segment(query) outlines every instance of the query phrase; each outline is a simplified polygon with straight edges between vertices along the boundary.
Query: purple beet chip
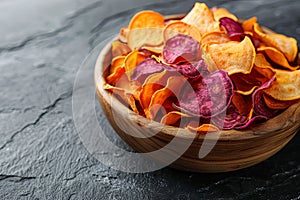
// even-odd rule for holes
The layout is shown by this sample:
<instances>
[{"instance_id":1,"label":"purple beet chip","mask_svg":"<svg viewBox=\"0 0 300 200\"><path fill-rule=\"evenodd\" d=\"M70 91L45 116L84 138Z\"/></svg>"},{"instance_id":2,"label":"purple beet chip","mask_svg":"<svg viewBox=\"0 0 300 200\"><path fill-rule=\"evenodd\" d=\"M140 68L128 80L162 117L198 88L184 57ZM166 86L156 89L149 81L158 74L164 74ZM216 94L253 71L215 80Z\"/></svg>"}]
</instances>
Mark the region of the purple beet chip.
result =
<instances>
[{"instance_id":1,"label":"purple beet chip","mask_svg":"<svg viewBox=\"0 0 300 200\"><path fill-rule=\"evenodd\" d=\"M135 67L133 73L131 77L132 80L135 80L140 82L143 83L148 76L154 73L161 72L165 68L164 64L157 62L155 59L149 58L143 61L138 65Z\"/></svg>"},{"instance_id":2,"label":"purple beet chip","mask_svg":"<svg viewBox=\"0 0 300 200\"><path fill-rule=\"evenodd\" d=\"M184 112L186 112L196 116L207 118L215 116L225 111L229 105L233 94L233 85L226 71L221 70L217 70L203 78L202 81L192 87L195 90L189 89L183 90L182 96L179 100L179 105L176 107L180 108Z\"/></svg>"},{"instance_id":3,"label":"purple beet chip","mask_svg":"<svg viewBox=\"0 0 300 200\"><path fill-rule=\"evenodd\" d=\"M186 63L178 65L174 65L171 67L173 67L180 73L184 76L191 80L193 80L198 81L202 79L202 77L207 76L209 73L206 63L205 64L204 60L199 60L198 62L194 63Z\"/></svg>"},{"instance_id":4,"label":"purple beet chip","mask_svg":"<svg viewBox=\"0 0 300 200\"><path fill-rule=\"evenodd\" d=\"M237 22L232 19L227 17L222 17L224 18L219 19L220 24L225 30L228 36L232 38L239 38L240 40L244 38L245 36L244 31L241 25Z\"/></svg>"},{"instance_id":5,"label":"purple beet chip","mask_svg":"<svg viewBox=\"0 0 300 200\"><path fill-rule=\"evenodd\" d=\"M167 40L162 53L163 58L165 62L170 64L174 64L182 62L189 62L197 60L200 58L200 44L190 36L181 34L179 34Z\"/></svg>"},{"instance_id":6,"label":"purple beet chip","mask_svg":"<svg viewBox=\"0 0 300 200\"><path fill-rule=\"evenodd\" d=\"M268 108L263 98L263 90L269 87L271 83L275 80L274 76L273 78L266 82L253 93L252 97L252 101L254 105L254 113L258 116L263 116L269 118L274 117L279 111L280 110L276 110Z\"/></svg>"},{"instance_id":7,"label":"purple beet chip","mask_svg":"<svg viewBox=\"0 0 300 200\"><path fill-rule=\"evenodd\" d=\"M238 126L245 125L243 124L247 123L247 116L241 115L236 107L231 103L228 107L226 111L226 115L224 114L220 114L212 118L211 121L213 124L217 126L221 129L227 130L232 129Z\"/></svg>"}]
</instances>

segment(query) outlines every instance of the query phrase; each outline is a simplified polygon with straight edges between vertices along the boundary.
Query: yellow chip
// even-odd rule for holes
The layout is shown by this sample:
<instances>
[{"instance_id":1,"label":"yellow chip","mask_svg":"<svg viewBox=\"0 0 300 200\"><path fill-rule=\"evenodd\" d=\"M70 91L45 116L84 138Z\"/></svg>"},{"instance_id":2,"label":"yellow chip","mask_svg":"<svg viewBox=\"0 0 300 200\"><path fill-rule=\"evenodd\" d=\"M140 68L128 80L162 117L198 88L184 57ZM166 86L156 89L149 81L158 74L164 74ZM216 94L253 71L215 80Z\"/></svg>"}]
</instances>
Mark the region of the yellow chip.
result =
<instances>
[{"instance_id":1,"label":"yellow chip","mask_svg":"<svg viewBox=\"0 0 300 200\"><path fill-rule=\"evenodd\" d=\"M275 74L276 79L275 81L271 83L270 87L263 91L267 94L274 98L274 99L284 101L295 100L300 98L300 70L291 71L279 70L275 70L276 74L276 76Z\"/></svg>"},{"instance_id":2,"label":"yellow chip","mask_svg":"<svg viewBox=\"0 0 300 200\"><path fill-rule=\"evenodd\" d=\"M259 52L265 52L269 59L270 59L275 63L283 67L291 70L295 70L299 69L299 66L291 66L284 55L280 51L273 47L260 47L256 50Z\"/></svg>"},{"instance_id":3,"label":"yellow chip","mask_svg":"<svg viewBox=\"0 0 300 200\"><path fill-rule=\"evenodd\" d=\"M130 29L150 28L159 27L161 28L164 27L164 16L159 13L150 10L146 10L138 13L132 18L128 27Z\"/></svg>"},{"instance_id":4,"label":"yellow chip","mask_svg":"<svg viewBox=\"0 0 300 200\"><path fill-rule=\"evenodd\" d=\"M292 62L295 60L298 51L297 42L294 38L285 36L285 35L274 33L269 33L267 34L263 32L260 26L256 23L254 25L254 32L259 39L263 42L269 46L276 48L278 50L283 53L286 58L287 58L288 62Z\"/></svg>"},{"instance_id":5,"label":"yellow chip","mask_svg":"<svg viewBox=\"0 0 300 200\"><path fill-rule=\"evenodd\" d=\"M178 34L182 34L190 36L196 40L196 41L200 41L201 37L200 31L194 26L184 23L186 22L180 21L175 21L171 22L165 27L163 35L164 35L164 40L166 41L171 38Z\"/></svg>"},{"instance_id":6,"label":"yellow chip","mask_svg":"<svg viewBox=\"0 0 300 200\"><path fill-rule=\"evenodd\" d=\"M220 30L219 26L219 22L215 21L213 13L207 6L206 4L196 2L193 8L181 21L185 22L187 24L197 27L199 30L201 35L203 35L209 32L219 32Z\"/></svg>"},{"instance_id":7,"label":"yellow chip","mask_svg":"<svg viewBox=\"0 0 300 200\"><path fill-rule=\"evenodd\" d=\"M121 29L119 35L119 40L124 43L127 43L127 36L130 30L128 27L125 27Z\"/></svg>"},{"instance_id":8,"label":"yellow chip","mask_svg":"<svg viewBox=\"0 0 300 200\"><path fill-rule=\"evenodd\" d=\"M151 46L144 46L140 48L146 50L147 50L155 54L161 54L163 50L163 45L159 46L153 46L155 47Z\"/></svg>"},{"instance_id":9,"label":"yellow chip","mask_svg":"<svg viewBox=\"0 0 300 200\"><path fill-rule=\"evenodd\" d=\"M128 45L131 49L138 49L144 46L151 46L156 47L154 46L159 46L163 45L164 41L163 34L164 29L162 28L142 28L140 29L133 29L129 31L127 39Z\"/></svg>"},{"instance_id":10,"label":"yellow chip","mask_svg":"<svg viewBox=\"0 0 300 200\"><path fill-rule=\"evenodd\" d=\"M236 73L242 73L246 74L250 72L253 66L255 59L256 52L251 40L249 37L245 37L243 41L239 42L233 41L225 43L219 44L204 45L203 49L204 51L202 56L208 65L209 71L214 71L218 69L227 71L229 75Z\"/></svg>"},{"instance_id":11,"label":"yellow chip","mask_svg":"<svg viewBox=\"0 0 300 200\"><path fill-rule=\"evenodd\" d=\"M218 8L214 10L213 9L213 14L216 21L220 21L218 20L224 17L227 17L233 19L234 21L238 21L238 19L234 14L230 13L227 9L223 8Z\"/></svg>"}]
</instances>

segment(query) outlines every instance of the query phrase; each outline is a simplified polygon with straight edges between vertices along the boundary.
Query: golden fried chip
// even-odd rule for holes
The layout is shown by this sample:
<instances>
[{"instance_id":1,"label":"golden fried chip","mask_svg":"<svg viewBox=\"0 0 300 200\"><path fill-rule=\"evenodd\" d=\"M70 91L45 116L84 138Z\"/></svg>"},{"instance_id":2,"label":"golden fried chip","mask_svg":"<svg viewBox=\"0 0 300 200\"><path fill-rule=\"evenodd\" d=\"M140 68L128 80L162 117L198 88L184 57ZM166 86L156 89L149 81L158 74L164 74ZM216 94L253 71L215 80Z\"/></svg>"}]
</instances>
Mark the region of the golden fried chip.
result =
<instances>
[{"instance_id":1,"label":"golden fried chip","mask_svg":"<svg viewBox=\"0 0 300 200\"><path fill-rule=\"evenodd\" d=\"M294 38L285 36L285 35L274 33L270 33L268 34L264 33L260 26L256 23L255 23L253 28L254 32L259 39L263 42L269 46L276 48L278 51L282 52L289 62L293 62L295 60L298 51L297 42Z\"/></svg>"},{"instance_id":2,"label":"golden fried chip","mask_svg":"<svg viewBox=\"0 0 300 200\"><path fill-rule=\"evenodd\" d=\"M172 22L171 22L165 27L164 32L164 40L166 41L171 38L178 34L182 34L190 36L196 40L196 41L200 41L201 37L200 31L194 26L184 23L186 22L180 21L174 21Z\"/></svg>"},{"instance_id":3,"label":"golden fried chip","mask_svg":"<svg viewBox=\"0 0 300 200\"><path fill-rule=\"evenodd\" d=\"M201 35L203 35L209 32L219 32L220 30L219 26L219 22L215 21L213 13L207 6L206 4L197 2L192 9L181 21L185 22L187 24L192 25L198 28L200 32Z\"/></svg>"},{"instance_id":4,"label":"golden fried chip","mask_svg":"<svg viewBox=\"0 0 300 200\"><path fill-rule=\"evenodd\" d=\"M238 19L234 14L230 13L227 9L223 8L218 8L214 10L213 9L213 14L216 21L220 21L218 20L224 17L227 17L232 19L236 21L238 21Z\"/></svg>"},{"instance_id":5,"label":"golden fried chip","mask_svg":"<svg viewBox=\"0 0 300 200\"><path fill-rule=\"evenodd\" d=\"M279 70L275 70L276 74L276 76L275 74L276 80L271 83L270 87L265 90L264 91L264 92L272 97L277 100L286 101L299 99L300 97L300 70L292 71Z\"/></svg>"},{"instance_id":6,"label":"golden fried chip","mask_svg":"<svg viewBox=\"0 0 300 200\"><path fill-rule=\"evenodd\" d=\"M218 69L227 71L229 75L236 73L246 73L244 74L250 73L254 63L256 54L255 49L251 40L249 37L245 37L243 41L239 42L233 41L225 43L219 44L204 45L203 49L204 51L202 56L208 65L209 71L214 71Z\"/></svg>"},{"instance_id":7,"label":"golden fried chip","mask_svg":"<svg viewBox=\"0 0 300 200\"><path fill-rule=\"evenodd\" d=\"M159 13L149 10L145 10L135 14L135 15L131 20L129 25L129 29L133 29L148 28L160 27L160 28L164 27L164 16Z\"/></svg>"},{"instance_id":8,"label":"golden fried chip","mask_svg":"<svg viewBox=\"0 0 300 200\"><path fill-rule=\"evenodd\" d=\"M277 50L276 48L272 47L260 47L256 50L259 52L264 52L268 57L271 60L275 63L283 67L291 70L295 70L299 69L299 66L291 66L286 58L283 54L283 53Z\"/></svg>"},{"instance_id":9,"label":"golden fried chip","mask_svg":"<svg viewBox=\"0 0 300 200\"><path fill-rule=\"evenodd\" d=\"M123 43L119 41L116 41L112 42L112 57L114 58L118 56L127 55L130 51L131 53L131 50L128 45Z\"/></svg>"}]
</instances>

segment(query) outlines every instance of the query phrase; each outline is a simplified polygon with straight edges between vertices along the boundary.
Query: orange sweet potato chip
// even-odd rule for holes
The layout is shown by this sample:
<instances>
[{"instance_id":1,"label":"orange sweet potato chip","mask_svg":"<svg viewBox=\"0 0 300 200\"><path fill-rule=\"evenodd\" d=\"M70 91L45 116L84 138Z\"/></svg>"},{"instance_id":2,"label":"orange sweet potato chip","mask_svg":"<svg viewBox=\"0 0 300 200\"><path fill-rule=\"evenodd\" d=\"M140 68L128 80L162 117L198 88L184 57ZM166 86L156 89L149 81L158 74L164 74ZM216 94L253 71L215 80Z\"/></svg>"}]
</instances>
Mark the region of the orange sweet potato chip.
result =
<instances>
[{"instance_id":1,"label":"orange sweet potato chip","mask_svg":"<svg viewBox=\"0 0 300 200\"><path fill-rule=\"evenodd\" d=\"M172 22L171 22L165 27L164 32L164 40L166 41L171 38L178 34L184 34L190 36L196 40L196 41L200 41L201 37L200 31L194 26L184 23L186 22L180 21L174 21Z\"/></svg>"},{"instance_id":2,"label":"orange sweet potato chip","mask_svg":"<svg viewBox=\"0 0 300 200\"><path fill-rule=\"evenodd\" d=\"M181 91L182 87L186 81L186 79L182 76L170 76L167 81L166 86L161 89L156 91L153 95L149 104L149 108L145 112L146 116L150 118L150 119L154 119L160 107L162 106L166 99L173 95L179 96L179 92Z\"/></svg>"},{"instance_id":3,"label":"orange sweet potato chip","mask_svg":"<svg viewBox=\"0 0 300 200\"><path fill-rule=\"evenodd\" d=\"M155 46L159 46L163 44L163 36L164 20L164 16L156 12L148 10L147 10L137 13L131 20L129 26L128 25L129 30L126 35L127 37L128 46L132 49L136 49L141 47L145 45ZM125 32L125 30L122 31Z\"/></svg>"},{"instance_id":4,"label":"orange sweet potato chip","mask_svg":"<svg viewBox=\"0 0 300 200\"><path fill-rule=\"evenodd\" d=\"M238 110L238 112L242 115L247 116L251 113L252 107L253 109L252 99L251 95L245 95L235 92L232 98L232 102L234 105Z\"/></svg>"},{"instance_id":5,"label":"orange sweet potato chip","mask_svg":"<svg viewBox=\"0 0 300 200\"><path fill-rule=\"evenodd\" d=\"M128 76L129 80L133 72L133 69L141 62L147 58L147 56L143 53L140 52L136 50L134 51L133 51L127 55L124 61L124 65L125 71Z\"/></svg>"},{"instance_id":6,"label":"orange sweet potato chip","mask_svg":"<svg viewBox=\"0 0 300 200\"><path fill-rule=\"evenodd\" d=\"M219 32L212 32L208 33L202 36L201 41L200 39L200 43L202 47L206 45L216 44L220 44L228 42L232 41L231 40L229 36L227 34Z\"/></svg>"},{"instance_id":7,"label":"orange sweet potato chip","mask_svg":"<svg viewBox=\"0 0 300 200\"><path fill-rule=\"evenodd\" d=\"M268 68L262 68L255 66L254 66L249 74L237 73L230 76L231 80L232 80L236 87L236 92L244 95L248 95L252 93L255 89L259 87L264 83L268 81L274 77L275 73L272 69Z\"/></svg>"},{"instance_id":8,"label":"orange sweet potato chip","mask_svg":"<svg viewBox=\"0 0 300 200\"><path fill-rule=\"evenodd\" d=\"M213 9L213 14L216 21L220 21L218 20L224 17L227 17L232 19L236 21L238 21L237 17L233 14L228 11L227 9L223 8L218 8L214 10Z\"/></svg>"},{"instance_id":9,"label":"orange sweet potato chip","mask_svg":"<svg viewBox=\"0 0 300 200\"><path fill-rule=\"evenodd\" d=\"M259 53L256 54L255 63L254 61L255 66L259 67L260 68L268 68L272 69L273 68L271 64L267 61L264 55L265 54Z\"/></svg>"},{"instance_id":10,"label":"orange sweet potato chip","mask_svg":"<svg viewBox=\"0 0 300 200\"><path fill-rule=\"evenodd\" d=\"M190 116L186 114L181 112L176 111L172 111L168 113L164 116L162 118L160 122L163 124L168 125L172 125L179 121L182 117L188 117Z\"/></svg>"},{"instance_id":11,"label":"orange sweet potato chip","mask_svg":"<svg viewBox=\"0 0 300 200\"><path fill-rule=\"evenodd\" d=\"M192 10L181 20L187 24L188 24L192 25L198 28L202 36L203 34L210 32L219 32L220 30L219 26L219 22L215 21L215 19L212 11L203 3L200 3L196 2Z\"/></svg>"},{"instance_id":12,"label":"orange sweet potato chip","mask_svg":"<svg viewBox=\"0 0 300 200\"><path fill-rule=\"evenodd\" d=\"M298 100L282 101L275 99L272 97L266 94L263 94L263 97L265 102L268 108L269 107L271 109L285 109L287 108L298 101Z\"/></svg>"},{"instance_id":13,"label":"orange sweet potato chip","mask_svg":"<svg viewBox=\"0 0 300 200\"><path fill-rule=\"evenodd\" d=\"M112 42L112 54L113 58L118 56L127 55L130 51L131 53L131 50L128 45L123 43L119 41L116 41Z\"/></svg>"},{"instance_id":14,"label":"orange sweet potato chip","mask_svg":"<svg viewBox=\"0 0 300 200\"><path fill-rule=\"evenodd\" d=\"M269 34L264 33L260 26L256 23L255 23L253 28L254 32L259 39L263 42L269 46L276 48L278 50L283 53L286 58L287 58L288 62L293 62L295 59L298 51L297 42L294 38L285 36L285 35L274 33L267 33Z\"/></svg>"},{"instance_id":15,"label":"orange sweet potato chip","mask_svg":"<svg viewBox=\"0 0 300 200\"><path fill-rule=\"evenodd\" d=\"M251 32L252 34L254 25L255 24L257 23L257 18L255 17L253 17L249 19L242 22L242 27L245 32Z\"/></svg>"},{"instance_id":16,"label":"orange sweet potato chip","mask_svg":"<svg viewBox=\"0 0 300 200\"><path fill-rule=\"evenodd\" d=\"M194 133L194 131L201 134L205 134L211 132L215 132L219 131L219 128L211 124L203 124L197 127L194 127L190 125L187 126L187 129L193 131Z\"/></svg>"},{"instance_id":17,"label":"orange sweet potato chip","mask_svg":"<svg viewBox=\"0 0 300 200\"><path fill-rule=\"evenodd\" d=\"M136 105L134 96L131 94L127 93L125 89L118 87L112 86L108 84L106 84L103 88L111 92L115 95L116 95L124 101L125 105L131 106L130 107L135 113L139 114L139 112Z\"/></svg>"},{"instance_id":18,"label":"orange sweet potato chip","mask_svg":"<svg viewBox=\"0 0 300 200\"><path fill-rule=\"evenodd\" d=\"M165 85L167 81L167 77L169 76L166 70L164 70L164 71L150 75L145 81L145 82L142 87L139 97L140 103L142 107L144 110L148 108L153 95L156 91L164 87L162 86Z\"/></svg>"},{"instance_id":19,"label":"orange sweet potato chip","mask_svg":"<svg viewBox=\"0 0 300 200\"><path fill-rule=\"evenodd\" d=\"M233 41L220 44L216 44L206 45L203 48L204 51L203 56L204 59L208 65L209 71L213 71L218 69L220 70L222 69L228 72L229 75L236 73L246 73L244 74L250 73L254 63L256 54L255 49L251 40L249 37L245 37L243 41L239 42Z\"/></svg>"},{"instance_id":20,"label":"orange sweet potato chip","mask_svg":"<svg viewBox=\"0 0 300 200\"><path fill-rule=\"evenodd\" d=\"M275 99L283 101L295 100L300 98L300 70L292 71L279 70L275 70L276 74L276 76L275 74L276 80L272 82L271 86L265 90L265 94L266 93Z\"/></svg>"},{"instance_id":21,"label":"orange sweet potato chip","mask_svg":"<svg viewBox=\"0 0 300 200\"><path fill-rule=\"evenodd\" d=\"M277 50L276 48L272 47L261 47L257 49L259 53L260 52L264 52L268 57L270 59L275 63L283 67L291 70L295 70L299 69L299 66L291 66L286 58L283 54L283 53Z\"/></svg>"},{"instance_id":22,"label":"orange sweet potato chip","mask_svg":"<svg viewBox=\"0 0 300 200\"><path fill-rule=\"evenodd\" d=\"M110 70L110 74L114 73L115 70L120 67L125 67L121 65L124 65L125 56L116 56L118 57L114 57L111 62Z\"/></svg>"},{"instance_id":23,"label":"orange sweet potato chip","mask_svg":"<svg viewBox=\"0 0 300 200\"><path fill-rule=\"evenodd\" d=\"M116 84L124 74L125 73L125 69L124 69L123 65L118 65L114 66L113 72L108 76L106 78L107 83L108 83L115 86Z\"/></svg>"},{"instance_id":24,"label":"orange sweet potato chip","mask_svg":"<svg viewBox=\"0 0 300 200\"><path fill-rule=\"evenodd\" d=\"M160 28L164 27L164 16L159 13L149 10L145 10L138 13L132 18L128 27L130 29L149 28L160 27Z\"/></svg>"}]
</instances>

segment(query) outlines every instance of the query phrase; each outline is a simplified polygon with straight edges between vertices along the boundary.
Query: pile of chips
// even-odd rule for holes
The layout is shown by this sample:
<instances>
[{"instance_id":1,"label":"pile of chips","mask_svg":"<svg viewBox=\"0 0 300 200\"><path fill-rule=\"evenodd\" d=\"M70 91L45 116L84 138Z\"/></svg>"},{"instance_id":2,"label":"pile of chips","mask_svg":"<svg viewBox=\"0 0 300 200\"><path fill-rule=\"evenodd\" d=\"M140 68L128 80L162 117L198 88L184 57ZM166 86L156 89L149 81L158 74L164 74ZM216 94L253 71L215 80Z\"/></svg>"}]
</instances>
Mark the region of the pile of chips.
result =
<instances>
[{"instance_id":1,"label":"pile of chips","mask_svg":"<svg viewBox=\"0 0 300 200\"><path fill-rule=\"evenodd\" d=\"M260 26L255 17L245 20L241 20L224 8L209 8L203 3L196 3L190 12L181 19L166 20L162 14L148 10L139 12L131 20L129 26L121 29L118 40L112 43L112 61L108 71L104 88L113 94L134 112L149 119L165 124L184 128L202 133L209 131L235 129L243 129L271 118L277 115L300 99L300 74L297 41L293 38L282 35Z\"/></svg>"}]
</instances>

